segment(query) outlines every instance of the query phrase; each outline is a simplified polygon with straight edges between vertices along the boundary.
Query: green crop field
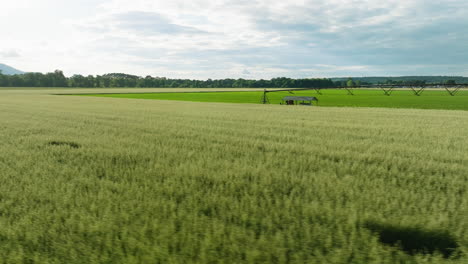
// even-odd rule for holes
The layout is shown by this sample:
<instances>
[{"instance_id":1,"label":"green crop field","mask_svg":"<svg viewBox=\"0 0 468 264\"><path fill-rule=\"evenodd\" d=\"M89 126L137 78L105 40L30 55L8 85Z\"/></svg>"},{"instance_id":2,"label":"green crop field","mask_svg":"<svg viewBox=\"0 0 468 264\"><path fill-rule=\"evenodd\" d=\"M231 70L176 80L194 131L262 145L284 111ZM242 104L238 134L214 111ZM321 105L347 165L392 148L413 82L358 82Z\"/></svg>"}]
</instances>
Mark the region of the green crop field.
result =
<instances>
[{"instance_id":1,"label":"green crop field","mask_svg":"<svg viewBox=\"0 0 468 264\"><path fill-rule=\"evenodd\" d=\"M468 110L468 90L463 90L455 96L450 96L446 91L438 90L431 90L427 89L421 96L415 96L411 90L397 90L393 92L391 96L385 96L382 90L355 90L354 91L354 96L348 95L346 90L322 90L320 95L313 91L297 91L292 94L285 92L277 92L267 93L271 104L279 104L284 96L313 96L319 99L318 105L323 106L374 107L399 108L435 109L460 110ZM251 103L257 104L261 103L263 94L260 90L255 92L234 92L172 93L141 93L119 94L94 94L90 96L123 98L146 99L169 100L207 102Z\"/></svg>"},{"instance_id":2,"label":"green crop field","mask_svg":"<svg viewBox=\"0 0 468 264\"><path fill-rule=\"evenodd\" d=\"M277 105L196 102L51 95L54 93L74 93L74 89L36 90L8 89L0 92L0 263L245 263L382 264L399 263L468 264L468 111L436 110L338 107L289 107ZM428 92L419 97L400 96L398 91L390 97L367 94L353 96L337 95L335 104L367 106L416 107L466 109L463 95L455 97ZM243 93L219 94L158 94L141 96L158 99L223 101L220 99L260 101L260 94ZM326 97L335 98L325 91L320 104L327 105ZM132 89L115 89L113 93L136 92ZM373 106L364 96L380 101ZM88 93L107 90L79 90Z\"/></svg>"}]
</instances>

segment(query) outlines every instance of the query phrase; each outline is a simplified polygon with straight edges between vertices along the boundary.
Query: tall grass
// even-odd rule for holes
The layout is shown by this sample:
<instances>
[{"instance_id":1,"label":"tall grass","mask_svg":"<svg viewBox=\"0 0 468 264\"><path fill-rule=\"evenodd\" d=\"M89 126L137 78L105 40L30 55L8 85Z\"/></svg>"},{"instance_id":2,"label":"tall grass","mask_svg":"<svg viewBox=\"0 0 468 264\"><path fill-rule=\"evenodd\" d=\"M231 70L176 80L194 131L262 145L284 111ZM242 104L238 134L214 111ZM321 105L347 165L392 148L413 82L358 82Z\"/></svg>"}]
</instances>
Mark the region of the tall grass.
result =
<instances>
[{"instance_id":1,"label":"tall grass","mask_svg":"<svg viewBox=\"0 0 468 264\"><path fill-rule=\"evenodd\" d=\"M468 141L468 113L461 111L349 108L287 107L275 105L222 104L47 95L39 92L0 91L0 263L377 263L466 263L468 250ZM409 240L415 236L424 241ZM429 243L434 238L443 241Z\"/></svg>"}]
</instances>

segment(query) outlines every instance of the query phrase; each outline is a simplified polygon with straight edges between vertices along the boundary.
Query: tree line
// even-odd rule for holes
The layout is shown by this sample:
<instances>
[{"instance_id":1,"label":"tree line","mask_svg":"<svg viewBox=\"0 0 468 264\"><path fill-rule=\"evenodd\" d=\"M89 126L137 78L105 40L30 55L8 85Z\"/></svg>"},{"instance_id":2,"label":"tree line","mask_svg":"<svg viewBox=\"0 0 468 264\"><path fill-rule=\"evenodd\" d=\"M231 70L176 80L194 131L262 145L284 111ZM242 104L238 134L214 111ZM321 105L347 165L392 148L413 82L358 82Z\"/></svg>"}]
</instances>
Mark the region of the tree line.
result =
<instances>
[{"instance_id":1,"label":"tree line","mask_svg":"<svg viewBox=\"0 0 468 264\"><path fill-rule=\"evenodd\" d=\"M45 74L41 73L28 73L12 75L5 75L0 72L0 87L72 87L95 88L121 87L130 88L238 88L303 88L314 87L319 88L342 87L356 87L362 85L383 84L406 85L422 85L432 82L421 79L413 79L409 77L401 77L394 79L387 79L384 81L379 77L349 78L338 78L334 79L324 78L309 78L295 79L283 77L275 78L269 80L235 79L221 79L211 80L173 79L169 78L148 76L144 77L121 73L115 73L93 76L74 75L70 77L66 77L61 70L59 70ZM442 83L456 84L455 80L440 77L432 79L437 81L446 80ZM376 79L380 81L375 83Z\"/></svg>"},{"instance_id":2,"label":"tree line","mask_svg":"<svg viewBox=\"0 0 468 264\"><path fill-rule=\"evenodd\" d=\"M155 77L149 76L143 77L120 73L115 73L93 76L74 75L70 77L66 77L61 70L59 70L45 74L41 73L28 73L13 75L5 75L0 73L0 87L77 87L96 88L119 87L126 87L131 88L135 87L148 88L295 88L318 87L326 88L341 85L341 82L334 82L330 79L324 78L311 78L295 79L282 77L269 80L233 79L220 79L214 80L210 79L206 80L177 79L173 79L162 77Z\"/></svg>"}]
</instances>

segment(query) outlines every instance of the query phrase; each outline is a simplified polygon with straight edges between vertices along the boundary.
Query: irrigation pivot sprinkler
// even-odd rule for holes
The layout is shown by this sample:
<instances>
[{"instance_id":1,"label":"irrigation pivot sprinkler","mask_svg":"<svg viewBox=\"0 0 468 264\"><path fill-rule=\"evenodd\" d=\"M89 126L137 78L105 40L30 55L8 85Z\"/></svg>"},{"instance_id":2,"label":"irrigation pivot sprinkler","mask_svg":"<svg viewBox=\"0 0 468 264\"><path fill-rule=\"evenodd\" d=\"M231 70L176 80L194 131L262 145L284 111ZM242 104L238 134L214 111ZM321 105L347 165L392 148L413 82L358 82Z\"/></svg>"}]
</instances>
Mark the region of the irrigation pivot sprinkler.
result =
<instances>
[{"instance_id":1,"label":"irrigation pivot sprinkler","mask_svg":"<svg viewBox=\"0 0 468 264\"><path fill-rule=\"evenodd\" d=\"M449 87L445 87L445 89L451 96L455 96L460 90L463 87L461 86L455 86L455 88L451 90L450 91Z\"/></svg>"},{"instance_id":2,"label":"irrigation pivot sprinkler","mask_svg":"<svg viewBox=\"0 0 468 264\"><path fill-rule=\"evenodd\" d=\"M378 88L382 90L385 96L390 96L392 93L400 88L412 91L415 96L421 96L424 91L428 88L444 88L448 92L450 96L454 96L465 87L468 87L468 84L434 84L436 83L428 84L374 84L360 85L346 86L324 87L297 88L284 89L272 90L268 90L265 88L261 99L261 103L266 104L271 103L268 97L268 93L273 92L288 92L292 94L296 91L300 91L313 90L318 94L322 95L321 90L326 89L344 89L347 91L347 95L355 96L354 89L365 88L369 88L374 89Z\"/></svg>"},{"instance_id":3,"label":"irrigation pivot sprinkler","mask_svg":"<svg viewBox=\"0 0 468 264\"><path fill-rule=\"evenodd\" d=\"M267 94L269 91L268 92L265 88L264 91L262 98L262 103L264 104L268 104L270 103L268 98Z\"/></svg>"},{"instance_id":4,"label":"irrigation pivot sprinkler","mask_svg":"<svg viewBox=\"0 0 468 264\"><path fill-rule=\"evenodd\" d=\"M416 90L414 86L410 86L411 90L413 91L416 96L420 96L424 90L425 90L426 86L418 86L418 90L417 88Z\"/></svg>"},{"instance_id":5,"label":"irrigation pivot sprinkler","mask_svg":"<svg viewBox=\"0 0 468 264\"><path fill-rule=\"evenodd\" d=\"M353 87L349 87L345 86L344 88L347 90L349 96L350 95L354 95Z\"/></svg>"},{"instance_id":6,"label":"irrigation pivot sprinkler","mask_svg":"<svg viewBox=\"0 0 468 264\"><path fill-rule=\"evenodd\" d=\"M390 96L394 89L394 87L390 87L386 89L384 86L379 87L385 92L383 93L387 96Z\"/></svg>"},{"instance_id":7,"label":"irrigation pivot sprinkler","mask_svg":"<svg viewBox=\"0 0 468 264\"><path fill-rule=\"evenodd\" d=\"M414 95L419 96L428 88L444 88L448 92L450 96L454 96L460 91L464 88L468 86L468 84L437 84L431 83L433 84L417 84L419 85L411 84L387 84L369 85L359 86L359 88L380 88L384 93L384 95L389 96L398 88L408 89L412 91Z\"/></svg>"},{"instance_id":8,"label":"irrigation pivot sprinkler","mask_svg":"<svg viewBox=\"0 0 468 264\"><path fill-rule=\"evenodd\" d=\"M275 92L287 92L291 94L294 94L294 91L299 91L314 90L318 93L321 94L320 90L323 88L312 87L314 88L296 88L288 89L270 90L264 89L263 94L261 99L261 103L264 104L270 104L269 98L268 97L268 93Z\"/></svg>"}]
</instances>

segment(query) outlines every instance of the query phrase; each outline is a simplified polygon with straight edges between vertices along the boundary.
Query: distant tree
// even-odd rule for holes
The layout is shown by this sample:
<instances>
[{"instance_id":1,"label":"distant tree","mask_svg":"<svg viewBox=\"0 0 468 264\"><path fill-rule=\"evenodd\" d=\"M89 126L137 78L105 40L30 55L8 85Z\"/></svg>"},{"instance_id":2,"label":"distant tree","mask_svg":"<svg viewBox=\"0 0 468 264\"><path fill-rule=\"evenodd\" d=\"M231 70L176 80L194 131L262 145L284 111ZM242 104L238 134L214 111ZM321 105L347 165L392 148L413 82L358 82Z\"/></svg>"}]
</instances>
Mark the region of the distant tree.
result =
<instances>
[{"instance_id":1,"label":"distant tree","mask_svg":"<svg viewBox=\"0 0 468 264\"><path fill-rule=\"evenodd\" d=\"M3 76L1 69L0 71L0 87L4 87L8 86L8 84L7 80L8 80L4 74Z\"/></svg>"},{"instance_id":2,"label":"distant tree","mask_svg":"<svg viewBox=\"0 0 468 264\"><path fill-rule=\"evenodd\" d=\"M108 77L104 76L102 76L102 86L107 88L110 87L111 81L112 80Z\"/></svg>"},{"instance_id":3,"label":"distant tree","mask_svg":"<svg viewBox=\"0 0 468 264\"><path fill-rule=\"evenodd\" d=\"M77 74L79 75L73 75L69 80L69 86L72 87L87 87L87 80L85 76Z\"/></svg>"},{"instance_id":4,"label":"distant tree","mask_svg":"<svg viewBox=\"0 0 468 264\"><path fill-rule=\"evenodd\" d=\"M456 85L456 81L454 80L447 80L445 83L445 84L450 85Z\"/></svg>"},{"instance_id":5,"label":"distant tree","mask_svg":"<svg viewBox=\"0 0 468 264\"><path fill-rule=\"evenodd\" d=\"M354 87L355 86L355 82L351 79L353 78L349 78L347 82L346 81L346 86L349 87Z\"/></svg>"},{"instance_id":6,"label":"distant tree","mask_svg":"<svg viewBox=\"0 0 468 264\"><path fill-rule=\"evenodd\" d=\"M13 75L9 77L9 82L10 86L15 87L24 87L24 80L19 76L21 75Z\"/></svg>"},{"instance_id":7,"label":"distant tree","mask_svg":"<svg viewBox=\"0 0 468 264\"><path fill-rule=\"evenodd\" d=\"M60 70L55 70L53 74L52 73L53 81L53 86L56 87L67 87L68 85L67 80L62 71Z\"/></svg>"}]
</instances>

